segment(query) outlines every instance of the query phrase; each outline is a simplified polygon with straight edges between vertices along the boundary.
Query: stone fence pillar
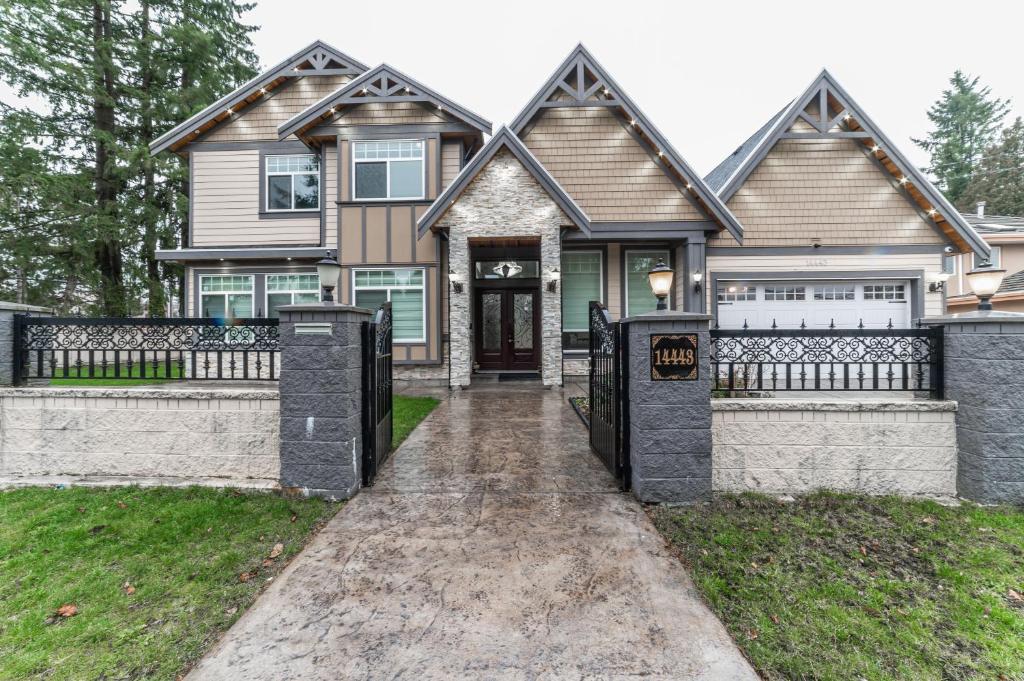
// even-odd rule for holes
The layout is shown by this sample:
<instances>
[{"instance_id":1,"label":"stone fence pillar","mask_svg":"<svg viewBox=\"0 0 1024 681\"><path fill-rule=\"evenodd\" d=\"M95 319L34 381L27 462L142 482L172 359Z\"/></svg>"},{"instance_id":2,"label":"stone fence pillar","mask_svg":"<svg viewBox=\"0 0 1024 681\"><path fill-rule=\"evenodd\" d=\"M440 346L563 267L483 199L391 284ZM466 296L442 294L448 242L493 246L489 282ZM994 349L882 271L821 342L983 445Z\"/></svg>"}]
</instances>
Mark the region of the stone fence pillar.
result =
<instances>
[{"instance_id":1,"label":"stone fence pillar","mask_svg":"<svg viewBox=\"0 0 1024 681\"><path fill-rule=\"evenodd\" d=\"M944 367L945 397L958 402L956 421L958 454L957 495L982 503L1024 503L1024 314L994 311L977 311L925 319L924 324L944 326Z\"/></svg>"},{"instance_id":2,"label":"stone fence pillar","mask_svg":"<svg viewBox=\"0 0 1024 681\"><path fill-rule=\"evenodd\" d=\"M658 312L627 318L629 350L629 433L633 491L643 502L688 502L710 498L712 487L711 397L709 315L671 311Z\"/></svg>"},{"instance_id":3,"label":"stone fence pillar","mask_svg":"<svg viewBox=\"0 0 1024 681\"><path fill-rule=\"evenodd\" d=\"M33 316L53 315L53 310L47 308L0 301L0 386L11 386L14 381L14 316L18 314Z\"/></svg>"},{"instance_id":4,"label":"stone fence pillar","mask_svg":"<svg viewBox=\"0 0 1024 681\"><path fill-rule=\"evenodd\" d=\"M321 496L337 499L351 498L361 485L362 441L362 360L361 325L372 317L370 310L332 303L285 306L279 308L281 361L280 378L280 437L281 485L284 490L308 496Z\"/></svg>"}]
</instances>

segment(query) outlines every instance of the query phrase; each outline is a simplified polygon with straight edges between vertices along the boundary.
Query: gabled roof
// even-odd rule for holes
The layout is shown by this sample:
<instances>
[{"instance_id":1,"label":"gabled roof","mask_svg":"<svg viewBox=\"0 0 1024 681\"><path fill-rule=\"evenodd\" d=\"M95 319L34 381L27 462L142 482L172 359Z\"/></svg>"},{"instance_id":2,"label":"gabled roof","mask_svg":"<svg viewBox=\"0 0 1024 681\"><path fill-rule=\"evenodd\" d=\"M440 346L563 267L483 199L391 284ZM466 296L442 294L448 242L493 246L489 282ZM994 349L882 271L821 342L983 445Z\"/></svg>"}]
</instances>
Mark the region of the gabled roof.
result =
<instances>
[{"instance_id":1,"label":"gabled roof","mask_svg":"<svg viewBox=\"0 0 1024 681\"><path fill-rule=\"evenodd\" d=\"M150 151L154 154L169 148L176 150L235 114L239 110L262 99L264 95L291 78L314 75L358 75L366 71L368 67L322 41L317 40L239 87L158 138L150 146Z\"/></svg>"},{"instance_id":2,"label":"gabled roof","mask_svg":"<svg viewBox=\"0 0 1024 681\"><path fill-rule=\"evenodd\" d=\"M721 199L727 203L777 142L784 137L848 138L862 146L865 154L883 171L891 175L894 186L912 203L925 220L935 225L949 238L962 247L987 255L990 248L964 218L915 166L909 162L827 70L823 69L806 90L708 175ZM801 133L787 133L798 119L813 126L815 132ZM809 116L804 110L815 101L818 106L818 116Z\"/></svg>"},{"instance_id":3,"label":"gabled roof","mask_svg":"<svg viewBox=\"0 0 1024 681\"><path fill-rule=\"evenodd\" d=\"M557 104L550 98L567 96L572 99L571 106L606 106L620 111L625 123L637 137L650 147L657 156L659 166L671 176L678 176L680 191L701 205L701 209L742 243L743 228L734 215L681 156L619 85L597 61L581 42L571 52L508 127L517 135L521 135L530 122L545 108ZM566 79L576 72L576 87L567 86Z\"/></svg>"},{"instance_id":4,"label":"gabled roof","mask_svg":"<svg viewBox=\"0 0 1024 681\"><path fill-rule=\"evenodd\" d=\"M279 136L282 140L292 134L301 135L316 125L327 122L339 114L341 107L378 102L412 102L435 107L465 122L483 133L491 134L492 124L482 117L441 95L387 64L381 64L338 89L279 126Z\"/></svg>"},{"instance_id":5,"label":"gabled roof","mask_svg":"<svg viewBox=\"0 0 1024 681\"><path fill-rule=\"evenodd\" d=\"M420 236L433 227L462 194L479 173L496 154L503 149L509 150L531 174L572 221L579 228L586 233L590 233L590 221L586 214L564 190L516 135L506 126L502 126L498 131L461 171L447 188L431 205L418 221Z\"/></svg>"}]
</instances>

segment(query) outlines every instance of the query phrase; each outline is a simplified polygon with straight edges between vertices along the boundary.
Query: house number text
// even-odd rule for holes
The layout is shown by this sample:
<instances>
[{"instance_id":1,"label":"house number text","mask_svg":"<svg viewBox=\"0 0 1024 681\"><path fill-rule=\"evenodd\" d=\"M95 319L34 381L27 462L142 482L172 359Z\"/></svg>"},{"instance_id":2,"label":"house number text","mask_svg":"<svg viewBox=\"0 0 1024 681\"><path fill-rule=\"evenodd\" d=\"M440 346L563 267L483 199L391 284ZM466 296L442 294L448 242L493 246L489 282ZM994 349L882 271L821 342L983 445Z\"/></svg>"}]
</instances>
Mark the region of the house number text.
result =
<instances>
[{"instance_id":1,"label":"house number text","mask_svg":"<svg viewBox=\"0 0 1024 681\"><path fill-rule=\"evenodd\" d=\"M696 380L698 376L698 336L694 334L651 334L650 338L651 346L651 379L655 381L670 380Z\"/></svg>"}]
</instances>

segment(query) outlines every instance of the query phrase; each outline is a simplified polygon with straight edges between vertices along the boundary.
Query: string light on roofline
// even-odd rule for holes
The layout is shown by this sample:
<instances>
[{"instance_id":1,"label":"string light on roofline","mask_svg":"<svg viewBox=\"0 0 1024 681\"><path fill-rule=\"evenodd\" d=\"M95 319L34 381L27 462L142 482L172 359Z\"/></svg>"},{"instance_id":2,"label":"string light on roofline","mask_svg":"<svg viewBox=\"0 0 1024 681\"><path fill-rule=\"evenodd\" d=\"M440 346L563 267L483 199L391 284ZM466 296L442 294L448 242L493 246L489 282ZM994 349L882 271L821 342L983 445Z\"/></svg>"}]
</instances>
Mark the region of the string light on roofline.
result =
<instances>
[{"instance_id":1,"label":"string light on roofline","mask_svg":"<svg viewBox=\"0 0 1024 681\"><path fill-rule=\"evenodd\" d=\"M905 176L901 176L899 180L900 185L905 185L908 183L909 179Z\"/></svg>"},{"instance_id":2,"label":"string light on roofline","mask_svg":"<svg viewBox=\"0 0 1024 681\"><path fill-rule=\"evenodd\" d=\"M876 153L880 151L880 146L876 144L872 146L870 150L872 153Z\"/></svg>"},{"instance_id":3,"label":"string light on roofline","mask_svg":"<svg viewBox=\"0 0 1024 681\"><path fill-rule=\"evenodd\" d=\"M265 87L261 87L258 92L262 95L266 95L267 94L267 90Z\"/></svg>"},{"instance_id":4,"label":"string light on roofline","mask_svg":"<svg viewBox=\"0 0 1024 681\"><path fill-rule=\"evenodd\" d=\"M937 215L937 212L934 208L930 208L927 212L927 213L929 217L933 217Z\"/></svg>"},{"instance_id":5,"label":"string light on roofline","mask_svg":"<svg viewBox=\"0 0 1024 681\"><path fill-rule=\"evenodd\" d=\"M637 124L637 123L636 119L632 118L630 119L630 123L632 126L636 126Z\"/></svg>"}]
</instances>

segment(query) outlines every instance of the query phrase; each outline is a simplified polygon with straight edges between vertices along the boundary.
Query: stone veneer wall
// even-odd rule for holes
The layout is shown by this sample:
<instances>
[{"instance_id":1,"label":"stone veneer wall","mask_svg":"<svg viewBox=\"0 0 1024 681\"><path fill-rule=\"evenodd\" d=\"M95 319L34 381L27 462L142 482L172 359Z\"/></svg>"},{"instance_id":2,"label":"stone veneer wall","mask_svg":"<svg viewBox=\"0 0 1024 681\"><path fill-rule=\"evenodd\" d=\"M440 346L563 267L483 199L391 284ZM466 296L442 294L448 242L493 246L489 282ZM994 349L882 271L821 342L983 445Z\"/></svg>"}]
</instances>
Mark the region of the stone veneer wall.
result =
<instances>
[{"instance_id":1,"label":"stone veneer wall","mask_svg":"<svg viewBox=\"0 0 1024 681\"><path fill-rule=\"evenodd\" d=\"M192 484L254 488L276 488L280 472L279 445L279 403L277 390L238 389L54 388L0 389L0 485L71 483L82 484Z\"/></svg>"},{"instance_id":2,"label":"stone veneer wall","mask_svg":"<svg viewBox=\"0 0 1024 681\"><path fill-rule=\"evenodd\" d=\"M803 401L772 399L712 399L713 490L735 492L800 493L822 488L873 494L952 496L957 495L957 465L956 402L946 401Z\"/></svg>"},{"instance_id":3,"label":"stone veneer wall","mask_svg":"<svg viewBox=\"0 0 1024 681\"><path fill-rule=\"evenodd\" d=\"M548 292L546 285L553 269L560 267L560 231L562 226L571 224L570 220L524 166L508 150L501 150L492 158L436 225L449 231L449 267L464 283L463 294L450 293L450 354L452 386L469 386L471 379L473 358L470 326L472 297L469 250L469 240L475 238L540 238L541 270L542 379L545 386L562 384L561 292Z\"/></svg>"}]
</instances>

